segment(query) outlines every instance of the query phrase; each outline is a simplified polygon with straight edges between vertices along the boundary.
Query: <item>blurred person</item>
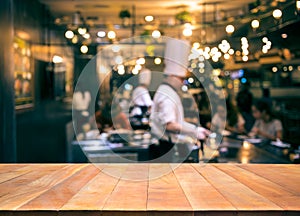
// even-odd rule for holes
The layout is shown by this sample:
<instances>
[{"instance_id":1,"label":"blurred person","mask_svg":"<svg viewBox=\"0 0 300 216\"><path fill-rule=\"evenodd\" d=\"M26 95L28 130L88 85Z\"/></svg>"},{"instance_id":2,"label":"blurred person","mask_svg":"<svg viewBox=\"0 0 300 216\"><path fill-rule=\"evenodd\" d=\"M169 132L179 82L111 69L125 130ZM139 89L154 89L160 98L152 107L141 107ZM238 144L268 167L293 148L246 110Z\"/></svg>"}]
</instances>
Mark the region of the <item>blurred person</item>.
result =
<instances>
[{"instance_id":1,"label":"blurred person","mask_svg":"<svg viewBox=\"0 0 300 216\"><path fill-rule=\"evenodd\" d=\"M266 102L271 109L272 111L273 102L271 97L270 96L270 89L268 88L263 88L262 91L262 100Z\"/></svg>"},{"instance_id":2,"label":"blurred person","mask_svg":"<svg viewBox=\"0 0 300 216\"><path fill-rule=\"evenodd\" d=\"M186 75L188 61L188 57L191 48L187 41L172 39L168 39L166 43L164 64L165 62L164 73L165 77L155 93L150 117L151 127L151 131L159 140L159 151L157 156L164 156L161 160L164 162L172 162L172 158L174 154L173 146L177 142L180 134L190 136L199 139L205 139L210 132L202 127L191 124L184 121L184 111L182 101L182 92L181 88Z\"/></svg>"},{"instance_id":3,"label":"blurred person","mask_svg":"<svg viewBox=\"0 0 300 216\"><path fill-rule=\"evenodd\" d=\"M82 90L81 85L82 84L78 83L75 91L73 95L73 104L72 102L73 108L72 106L73 111L73 115L75 118L76 131L79 132L83 132L83 128L82 127L87 123L89 123L89 116L90 118L89 108L91 100L91 96L90 92L86 90Z\"/></svg>"},{"instance_id":4,"label":"blurred person","mask_svg":"<svg viewBox=\"0 0 300 216\"><path fill-rule=\"evenodd\" d=\"M118 104L116 104L112 106L110 102L106 102L103 108L95 112L95 116L97 127L100 132L100 133L105 132L107 132L107 130L122 129L130 130L131 128L130 123L127 116L126 115Z\"/></svg>"},{"instance_id":5,"label":"blurred person","mask_svg":"<svg viewBox=\"0 0 300 216\"><path fill-rule=\"evenodd\" d=\"M137 87L133 90L132 95L132 100L133 108L131 112L130 113L131 116L142 116L145 114L150 112L150 109L152 105L152 101L148 88L151 82L151 72L149 69L145 68L141 70L141 71L138 78L139 78L139 83Z\"/></svg>"},{"instance_id":6,"label":"blurred person","mask_svg":"<svg viewBox=\"0 0 300 216\"><path fill-rule=\"evenodd\" d=\"M251 85L249 81L247 82L241 86L241 88L236 97L237 106L239 111L243 117L245 121L245 126L244 126L246 131L249 132L253 126L255 120L253 116L251 111L251 107L253 102L253 96L251 92L250 91L250 87Z\"/></svg>"},{"instance_id":7,"label":"blurred person","mask_svg":"<svg viewBox=\"0 0 300 216\"><path fill-rule=\"evenodd\" d=\"M260 138L270 139L271 140L282 139L282 131L283 129L281 121L275 118L273 115L269 106L265 101L261 100L258 100L252 107L252 113L256 120L254 125L252 129L249 134L249 136L257 136Z\"/></svg>"},{"instance_id":8,"label":"blurred person","mask_svg":"<svg viewBox=\"0 0 300 216\"><path fill-rule=\"evenodd\" d=\"M232 133L238 133L240 134L245 132L245 127L244 129L245 121L241 115L233 104L233 103L228 100L226 102L226 111L223 106L219 105L217 107L217 111L215 115L213 116L211 124L212 130L216 130L220 133L224 132L219 130L223 128L225 123L225 130L229 131Z\"/></svg>"}]
</instances>

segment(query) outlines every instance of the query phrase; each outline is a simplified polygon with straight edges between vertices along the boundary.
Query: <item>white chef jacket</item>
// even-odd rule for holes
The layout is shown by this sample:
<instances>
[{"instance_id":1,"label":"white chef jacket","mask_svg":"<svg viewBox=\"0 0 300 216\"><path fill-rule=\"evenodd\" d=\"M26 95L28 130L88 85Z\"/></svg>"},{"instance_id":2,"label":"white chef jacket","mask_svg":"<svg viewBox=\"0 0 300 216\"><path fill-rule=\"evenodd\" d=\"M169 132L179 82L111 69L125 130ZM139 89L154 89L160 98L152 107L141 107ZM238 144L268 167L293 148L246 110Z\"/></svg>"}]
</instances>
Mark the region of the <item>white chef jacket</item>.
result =
<instances>
[{"instance_id":1,"label":"white chef jacket","mask_svg":"<svg viewBox=\"0 0 300 216\"><path fill-rule=\"evenodd\" d=\"M178 142L179 134L170 133L165 130L167 123L174 122L181 124L183 129L180 134L185 135L191 136L195 140L197 133L197 128L195 125L188 123L184 121L184 115L183 106L180 97L174 89L168 85L162 84L158 88L154 97L150 118L151 126L151 132L159 138L165 140L169 140L170 137L173 143Z\"/></svg>"},{"instance_id":2,"label":"white chef jacket","mask_svg":"<svg viewBox=\"0 0 300 216\"><path fill-rule=\"evenodd\" d=\"M142 113L141 109L137 106L145 106L149 107L152 106L152 100L150 96L149 92L147 88L143 86L137 86L133 91L132 96L132 100L133 106L135 106L131 112L131 114L132 116L137 115L141 115Z\"/></svg>"},{"instance_id":3,"label":"white chef jacket","mask_svg":"<svg viewBox=\"0 0 300 216\"><path fill-rule=\"evenodd\" d=\"M73 97L73 109L82 111L87 110L91 101L91 96L89 92L87 91L86 90L83 94L81 91L76 91L78 92L74 92Z\"/></svg>"}]
</instances>

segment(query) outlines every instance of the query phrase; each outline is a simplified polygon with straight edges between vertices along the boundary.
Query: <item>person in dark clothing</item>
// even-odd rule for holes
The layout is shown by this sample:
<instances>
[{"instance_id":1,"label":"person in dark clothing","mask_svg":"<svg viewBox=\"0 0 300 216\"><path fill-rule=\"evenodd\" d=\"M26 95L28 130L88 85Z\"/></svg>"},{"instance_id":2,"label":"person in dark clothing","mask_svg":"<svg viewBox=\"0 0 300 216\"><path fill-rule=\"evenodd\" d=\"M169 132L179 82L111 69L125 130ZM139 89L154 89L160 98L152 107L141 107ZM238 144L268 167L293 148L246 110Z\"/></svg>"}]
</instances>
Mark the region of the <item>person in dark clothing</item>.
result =
<instances>
[{"instance_id":1,"label":"person in dark clothing","mask_svg":"<svg viewBox=\"0 0 300 216\"><path fill-rule=\"evenodd\" d=\"M245 121L245 123L244 127L247 132L249 132L252 128L254 124L255 120L255 119L252 114L251 109L251 108L253 101L253 96L249 89L250 89L250 83L248 82L243 85L242 85L241 89L238 93L236 98L237 106L241 114Z\"/></svg>"}]
</instances>

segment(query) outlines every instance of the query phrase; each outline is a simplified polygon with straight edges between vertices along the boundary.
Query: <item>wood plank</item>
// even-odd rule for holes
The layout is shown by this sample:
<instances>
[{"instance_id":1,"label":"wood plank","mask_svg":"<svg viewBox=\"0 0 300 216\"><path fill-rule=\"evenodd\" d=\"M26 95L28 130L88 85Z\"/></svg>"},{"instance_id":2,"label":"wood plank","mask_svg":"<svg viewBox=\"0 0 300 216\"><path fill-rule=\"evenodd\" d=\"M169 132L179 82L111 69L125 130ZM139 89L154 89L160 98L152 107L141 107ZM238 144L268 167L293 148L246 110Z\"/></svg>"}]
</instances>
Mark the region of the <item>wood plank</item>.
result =
<instances>
[{"instance_id":1,"label":"wood plank","mask_svg":"<svg viewBox=\"0 0 300 216\"><path fill-rule=\"evenodd\" d=\"M34 170L32 166L28 166L24 167L24 171L28 170L31 171L27 173L11 180L0 184L0 210L16 209L22 205L35 197L45 190L46 190L47 184L38 184L39 180L47 178L47 176L54 172L61 169L67 165L48 165L46 169L44 165L34 165Z\"/></svg>"},{"instance_id":2,"label":"wood plank","mask_svg":"<svg viewBox=\"0 0 300 216\"><path fill-rule=\"evenodd\" d=\"M27 168L27 167L22 166L18 166L14 167L10 166L11 167L7 167L7 169L1 169L0 176L0 184L9 180L11 180L18 177L26 174L32 171L32 170Z\"/></svg>"},{"instance_id":3,"label":"wood plank","mask_svg":"<svg viewBox=\"0 0 300 216\"><path fill-rule=\"evenodd\" d=\"M300 172L299 174L300 165L286 165L286 167L282 166L257 164L252 164L251 166L247 165L239 165L239 168L240 167L254 173L279 185L280 185L290 192L298 196L300 196L300 185L299 187Z\"/></svg>"},{"instance_id":4,"label":"wood plank","mask_svg":"<svg viewBox=\"0 0 300 216\"><path fill-rule=\"evenodd\" d=\"M89 181L97 175L101 171L93 165L86 165L68 178L53 187L32 200L21 207L20 210L58 210L73 196ZM75 168L80 165L74 165Z\"/></svg>"},{"instance_id":5,"label":"wood plank","mask_svg":"<svg viewBox=\"0 0 300 216\"><path fill-rule=\"evenodd\" d=\"M232 177L221 171L212 165L202 165L196 164L192 166L194 166L199 173L225 197L228 201L232 203L233 206L239 210L267 210L265 211L272 210L283 210L281 208L262 196L257 193L241 183Z\"/></svg>"},{"instance_id":6,"label":"wood plank","mask_svg":"<svg viewBox=\"0 0 300 216\"><path fill-rule=\"evenodd\" d=\"M108 198L111 194L113 190L118 182L120 177L114 177L109 175L105 173L105 166L98 166L99 169L102 169L100 173L96 176L89 182L75 195L60 209L65 211L70 210L85 210L89 211L94 210L102 210ZM110 169L109 164L107 169Z\"/></svg>"},{"instance_id":7,"label":"wood plank","mask_svg":"<svg viewBox=\"0 0 300 216\"><path fill-rule=\"evenodd\" d=\"M23 167L28 166L28 164L1 164L0 169L0 174L7 173L17 169L19 169Z\"/></svg>"},{"instance_id":8,"label":"wood plank","mask_svg":"<svg viewBox=\"0 0 300 216\"><path fill-rule=\"evenodd\" d=\"M219 169L234 178L241 183L245 185L257 193L263 196L273 202L277 205L286 210L300 210L300 197L295 194L288 191L283 187L253 173L234 165L224 164L220 165L214 165Z\"/></svg>"},{"instance_id":9,"label":"wood plank","mask_svg":"<svg viewBox=\"0 0 300 216\"><path fill-rule=\"evenodd\" d=\"M123 211L146 211L147 203L148 179L148 164L127 164L127 167L116 186L107 200L103 209L104 211L107 210L112 211L116 210ZM145 181L141 181L142 178Z\"/></svg>"},{"instance_id":10,"label":"wood plank","mask_svg":"<svg viewBox=\"0 0 300 216\"><path fill-rule=\"evenodd\" d=\"M160 175L167 172L171 168L169 164L149 164L149 177L152 177L149 181L148 192L148 197L147 210L153 211L157 211L169 209L172 209L172 211L191 211L192 213L192 208L183 191L173 172L170 172L162 176ZM154 176L161 176L161 177L155 179Z\"/></svg>"},{"instance_id":11,"label":"wood plank","mask_svg":"<svg viewBox=\"0 0 300 216\"><path fill-rule=\"evenodd\" d=\"M194 169L194 167L189 164L183 164L174 170L174 171L179 183L191 205L194 211L215 210L215 211L220 210L235 210L236 208L229 202L208 182Z\"/></svg>"}]
</instances>

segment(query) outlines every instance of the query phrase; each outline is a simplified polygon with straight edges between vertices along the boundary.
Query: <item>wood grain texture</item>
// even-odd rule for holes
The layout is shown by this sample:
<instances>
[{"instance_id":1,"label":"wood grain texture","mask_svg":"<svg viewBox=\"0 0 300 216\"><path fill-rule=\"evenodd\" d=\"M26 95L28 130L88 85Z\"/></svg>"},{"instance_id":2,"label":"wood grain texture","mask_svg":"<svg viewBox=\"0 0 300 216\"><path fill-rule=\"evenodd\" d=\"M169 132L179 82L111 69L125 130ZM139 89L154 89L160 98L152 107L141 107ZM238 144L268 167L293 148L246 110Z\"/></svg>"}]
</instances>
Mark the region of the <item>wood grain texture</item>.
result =
<instances>
[{"instance_id":1,"label":"wood grain texture","mask_svg":"<svg viewBox=\"0 0 300 216\"><path fill-rule=\"evenodd\" d=\"M257 193L235 179L229 175L221 171L212 165L207 165L201 166L193 165L201 175L223 195L233 206L239 210L249 210L253 209L262 210L283 210L281 208L266 198Z\"/></svg>"},{"instance_id":2,"label":"wood grain texture","mask_svg":"<svg viewBox=\"0 0 300 216\"><path fill-rule=\"evenodd\" d=\"M291 210L293 209L300 210L300 198L299 194L295 193L295 191L291 192L287 190L283 187L269 180L255 174L251 172L233 165L226 165L216 165L216 167L232 177L252 190L263 196L282 208L286 210ZM282 197L286 197L283 200Z\"/></svg>"},{"instance_id":3,"label":"wood grain texture","mask_svg":"<svg viewBox=\"0 0 300 216\"><path fill-rule=\"evenodd\" d=\"M51 216L75 216L79 215L102 216L126 215L131 216L183 215L190 216L200 215L215 216L248 216L252 215L265 216L300 216L300 196L299 189L300 165L224 164L164 164L18 164L14 165L0 164L0 215L7 215L11 216L20 215L30 216L34 215Z\"/></svg>"}]
</instances>

